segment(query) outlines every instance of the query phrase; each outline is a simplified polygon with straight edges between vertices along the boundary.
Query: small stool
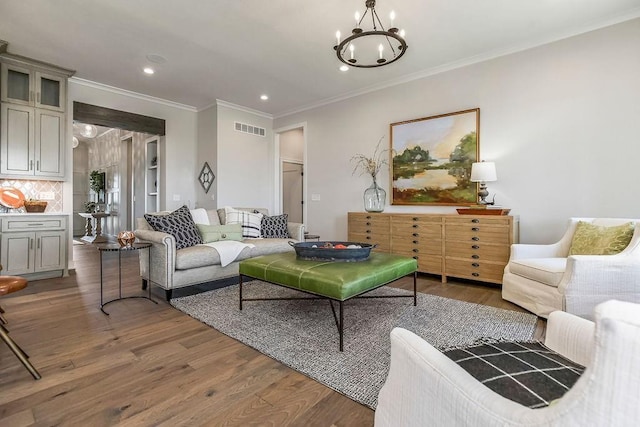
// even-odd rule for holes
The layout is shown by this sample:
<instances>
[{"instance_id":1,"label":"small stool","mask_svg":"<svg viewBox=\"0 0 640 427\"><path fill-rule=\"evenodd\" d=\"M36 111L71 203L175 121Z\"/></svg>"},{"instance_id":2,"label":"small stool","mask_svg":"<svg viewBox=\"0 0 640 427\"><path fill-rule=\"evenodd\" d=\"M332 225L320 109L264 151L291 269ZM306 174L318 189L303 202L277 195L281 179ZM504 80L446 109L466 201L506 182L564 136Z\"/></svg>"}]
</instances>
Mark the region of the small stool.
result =
<instances>
[{"instance_id":1,"label":"small stool","mask_svg":"<svg viewBox=\"0 0 640 427\"><path fill-rule=\"evenodd\" d=\"M42 377L39 373L28 360L28 356L13 340L9 335L8 332L4 326L0 325L0 337L12 351L20 361L36 380L40 379ZM27 285L27 280L21 277L15 276L0 276L0 296L18 291L24 289Z\"/></svg>"}]
</instances>

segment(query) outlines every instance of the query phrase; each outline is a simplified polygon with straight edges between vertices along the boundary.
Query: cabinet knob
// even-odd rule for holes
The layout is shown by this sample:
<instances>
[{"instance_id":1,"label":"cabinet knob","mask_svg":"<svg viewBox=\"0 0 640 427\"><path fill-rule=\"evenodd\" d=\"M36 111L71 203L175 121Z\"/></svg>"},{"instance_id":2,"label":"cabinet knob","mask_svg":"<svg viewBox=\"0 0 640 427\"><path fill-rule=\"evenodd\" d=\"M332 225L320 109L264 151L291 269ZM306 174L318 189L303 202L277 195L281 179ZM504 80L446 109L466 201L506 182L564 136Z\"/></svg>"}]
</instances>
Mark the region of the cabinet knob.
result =
<instances>
[{"instance_id":1,"label":"cabinet knob","mask_svg":"<svg viewBox=\"0 0 640 427\"><path fill-rule=\"evenodd\" d=\"M411 218L414 220L412 221L416 221L420 218L416 217Z\"/></svg>"},{"instance_id":2,"label":"cabinet knob","mask_svg":"<svg viewBox=\"0 0 640 427\"><path fill-rule=\"evenodd\" d=\"M412 258L417 260L419 257L417 256L412 256L414 257Z\"/></svg>"},{"instance_id":3,"label":"cabinet knob","mask_svg":"<svg viewBox=\"0 0 640 427\"><path fill-rule=\"evenodd\" d=\"M481 247L478 245L472 245L471 248L474 249L478 249Z\"/></svg>"},{"instance_id":4,"label":"cabinet knob","mask_svg":"<svg viewBox=\"0 0 640 427\"><path fill-rule=\"evenodd\" d=\"M369 216L364 217L367 219L371 219L373 217Z\"/></svg>"},{"instance_id":5,"label":"cabinet knob","mask_svg":"<svg viewBox=\"0 0 640 427\"><path fill-rule=\"evenodd\" d=\"M419 242L417 240L413 240L413 244L418 244Z\"/></svg>"},{"instance_id":6,"label":"cabinet knob","mask_svg":"<svg viewBox=\"0 0 640 427\"><path fill-rule=\"evenodd\" d=\"M481 221L478 219L472 219L471 222L474 223L478 223Z\"/></svg>"},{"instance_id":7,"label":"cabinet knob","mask_svg":"<svg viewBox=\"0 0 640 427\"><path fill-rule=\"evenodd\" d=\"M371 239L371 236L366 236L366 239L369 240Z\"/></svg>"},{"instance_id":8,"label":"cabinet knob","mask_svg":"<svg viewBox=\"0 0 640 427\"><path fill-rule=\"evenodd\" d=\"M474 231L478 231L480 230L479 227L472 227L471 230Z\"/></svg>"},{"instance_id":9,"label":"cabinet knob","mask_svg":"<svg viewBox=\"0 0 640 427\"><path fill-rule=\"evenodd\" d=\"M371 233L371 230L367 230L364 232L368 233Z\"/></svg>"},{"instance_id":10,"label":"cabinet knob","mask_svg":"<svg viewBox=\"0 0 640 427\"><path fill-rule=\"evenodd\" d=\"M479 259L480 257L479 255L475 254L473 254L472 257L474 259Z\"/></svg>"},{"instance_id":11,"label":"cabinet knob","mask_svg":"<svg viewBox=\"0 0 640 427\"><path fill-rule=\"evenodd\" d=\"M479 273L475 272L474 273L473 271L472 276L477 277L481 276L480 275Z\"/></svg>"},{"instance_id":12,"label":"cabinet knob","mask_svg":"<svg viewBox=\"0 0 640 427\"><path fill-rule=\"evenodd\" d=\"M419 249L412 249L412 252L417 253L419 252Z\"/></svg>"},{"instance_id":13,"label":"cabinet knob","mask_svg":"<svg viewBox=\"0 0 640 427\"><path fill-rule=\"evenodd\" d=\"M418 228L418 226L419 225L415 224L411 226L414 228Z\"/></svg>"},{"instance_id":14,"label":"cabinet knob","mask_svg":"<svg viewBox=\"0 0 640 427\"><path fill-rule=\"evenodd\" d=\"M480 264L478 263L472 263L471 265L476 268L480 266Z\"/></svg>"},{"instance_id":15,"label":"cabinet knob","mask_svg":"<svg viewBox=\"0 0 640 427\"><path fill-rule=\"evenodd\" d=\"M415 237L419 237L419 233L413 233L412 236Z\"/></svg>"},{"instance_id":16,"label":"cabinet knob","mask_svg":"<svg viewBox=\"0 0 640 427\"><path fill-rule=\"evenodd\" d=\"M475 236L470 239L474 241L478 241L480 240L479 237Z\"/></svg>"},{"instance_id":17,"label":"cabinet knob","mask_svg":"<svg viewBox=\"0 0 640 427\"><path fill-rule=\"evenodd\" d=\"M372 224L369 222L367 222L366 225L369 226Z\"/></svg>"}]
</instances>

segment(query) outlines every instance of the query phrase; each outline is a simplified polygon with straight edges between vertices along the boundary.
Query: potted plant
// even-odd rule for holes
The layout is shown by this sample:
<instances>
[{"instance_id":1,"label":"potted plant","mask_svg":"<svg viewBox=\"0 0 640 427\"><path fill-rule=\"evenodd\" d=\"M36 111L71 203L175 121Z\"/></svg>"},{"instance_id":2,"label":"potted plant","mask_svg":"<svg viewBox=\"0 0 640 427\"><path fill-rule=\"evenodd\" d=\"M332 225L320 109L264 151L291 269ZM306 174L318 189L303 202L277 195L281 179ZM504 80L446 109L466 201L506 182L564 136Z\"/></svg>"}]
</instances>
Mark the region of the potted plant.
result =
<instances>
[{"instance_id":1,"label":"potted plant","mask_svg":"<svg viewBox=\"0 0 640 427\"><path fill-rule=\"evenodd\" d=\"M105 180L105 174L96 170L90 171L89 181L90 189L95 192L98 196L98 201L100 201L103 192L105 187L104 178Z\"/></svg>"}]
</instances>

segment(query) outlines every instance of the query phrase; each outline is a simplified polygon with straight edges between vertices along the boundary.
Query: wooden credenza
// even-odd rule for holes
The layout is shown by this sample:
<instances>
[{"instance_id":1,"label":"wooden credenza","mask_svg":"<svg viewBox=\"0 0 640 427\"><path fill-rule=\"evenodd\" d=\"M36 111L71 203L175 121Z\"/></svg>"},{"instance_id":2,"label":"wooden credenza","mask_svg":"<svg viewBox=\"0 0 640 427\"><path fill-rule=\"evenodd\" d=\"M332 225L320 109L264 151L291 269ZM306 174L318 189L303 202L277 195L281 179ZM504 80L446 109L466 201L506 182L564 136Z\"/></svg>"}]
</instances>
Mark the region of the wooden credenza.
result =
<instances>
[{"instance_id":1,"label":"wooden credenza","mask_svg":"<svg viewBox=\"0 0 640 427\"><path fill-rule=\"evenodd\" d=\"M511 243L518 243L519 227L518 218L513 216L502 216L441 214L370 213L362 212L348 212L348 240L376 244L376 251L391 253L413 257L418 261L418 272L441 275L444 284L449 276L486 282L501 284L504 268L508 262Z\"/></svg>"}]
</instances>

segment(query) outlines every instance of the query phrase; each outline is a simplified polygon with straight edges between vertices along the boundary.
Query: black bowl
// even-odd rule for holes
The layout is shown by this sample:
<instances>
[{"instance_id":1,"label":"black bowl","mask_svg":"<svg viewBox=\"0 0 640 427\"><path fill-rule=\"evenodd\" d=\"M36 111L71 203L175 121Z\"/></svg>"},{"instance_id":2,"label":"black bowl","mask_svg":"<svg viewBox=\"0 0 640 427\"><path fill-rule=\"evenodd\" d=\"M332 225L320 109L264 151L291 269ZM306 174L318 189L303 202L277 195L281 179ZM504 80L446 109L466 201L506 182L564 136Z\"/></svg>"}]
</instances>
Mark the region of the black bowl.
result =
<instances>
[{"instance_id":1,"label":"black bowl","mask_svg":"<svg viewBox=\"0 0 640 427\"><path fill-rule=\"evenodd\" d=\"M314 242L302 242L298 243L288 242L296 250L297 259L308 260L321 260L326 261L349 262L363 261L369 258L370 252L376 246L371 244L355 242L331 241L318 241ZM340 244L346 246L359 244L360 248L335 248L334 246Z\"/></svg>"}]
</instances>

